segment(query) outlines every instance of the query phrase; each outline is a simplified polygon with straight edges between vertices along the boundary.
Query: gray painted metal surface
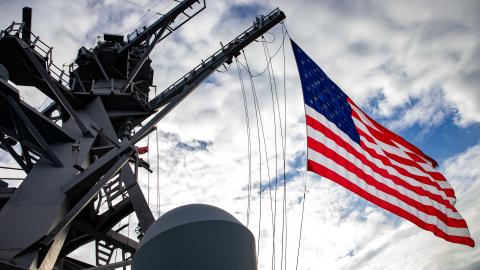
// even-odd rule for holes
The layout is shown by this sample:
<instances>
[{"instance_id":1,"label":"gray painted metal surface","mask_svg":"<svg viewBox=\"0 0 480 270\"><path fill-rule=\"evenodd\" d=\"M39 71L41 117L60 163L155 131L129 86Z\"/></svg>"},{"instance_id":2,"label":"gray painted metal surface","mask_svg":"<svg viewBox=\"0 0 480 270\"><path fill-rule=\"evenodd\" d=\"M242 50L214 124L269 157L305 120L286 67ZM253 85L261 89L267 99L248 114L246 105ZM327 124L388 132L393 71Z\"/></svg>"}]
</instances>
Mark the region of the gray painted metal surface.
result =
<instances>
[{"instance_id":1,"label":"gray painted metal surface","mask_svg":"<svg viewBox=\"0 0 480 270\"><path fill-rule=\"evenodd\" d=\"M6 81L10 80L9 79L9 73L5 66L4 67L1 63L0 66L0 78Z\"/></svg>"},{"instance_id":2,"label":"gray painted metal surface","mask_svg":"<svg viewBox=\"0 0 480 270\"><path fill-rule=\"evenodd\" d=\"M169 269L182 270L192 269L203 270L256 270L256 263L255 240L252 233L242 224L227 212L214 206L199 204L191 204L174 209L160 217L149 229L142 240L133 260L132 269L137 270Z\"/></svg>"}]
</instances>

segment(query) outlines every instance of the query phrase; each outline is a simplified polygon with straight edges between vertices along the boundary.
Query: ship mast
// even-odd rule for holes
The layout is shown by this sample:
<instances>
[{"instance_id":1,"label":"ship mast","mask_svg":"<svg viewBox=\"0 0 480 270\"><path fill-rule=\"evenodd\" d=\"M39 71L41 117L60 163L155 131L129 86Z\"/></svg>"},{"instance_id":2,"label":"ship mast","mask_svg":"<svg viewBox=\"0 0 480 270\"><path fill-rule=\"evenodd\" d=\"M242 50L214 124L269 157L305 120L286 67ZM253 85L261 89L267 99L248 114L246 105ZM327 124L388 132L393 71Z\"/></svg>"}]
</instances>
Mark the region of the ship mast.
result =
<instances>
[{"instance_id":1,"label":"ship mast","mask_svg":"<svg viewBox=\"0 0 480 270\"><path fill-rule=\"evenodd\" d=\"M231 63L245 47L285 19L284 13L277 8L265 16L257 17L253 25L209 57L150 101L149 93L153 86L153 74L150 55L155 46L206 8L206 1L184 0L150 25L127 36L106 33L93 49L80 48L76 58L66 72L52 62L52 48L31 31L31 9L24 8L22 23L13 23L0 33L0 148L9 153L27 175L17 188L8 187L7 183L0 180L0 269L80 269L95 267L67 256L88 242L95 241L96 267L103 269L125 266L138 248L138 241L124 236L121 232L125 227L113 228L124 218L134 212L139 220L138 237L142 237L155 220L138 183L138 172L141 167L150 170L149 164L140 158L135 145L152 131L156 125L220 66ZM40 112L19 98L19 92L8 80L16 85L33 86L51 99L52 103ZM122 250L124 263L112 263L112 255L115 249Z\"/></svg>"}]
</instances>

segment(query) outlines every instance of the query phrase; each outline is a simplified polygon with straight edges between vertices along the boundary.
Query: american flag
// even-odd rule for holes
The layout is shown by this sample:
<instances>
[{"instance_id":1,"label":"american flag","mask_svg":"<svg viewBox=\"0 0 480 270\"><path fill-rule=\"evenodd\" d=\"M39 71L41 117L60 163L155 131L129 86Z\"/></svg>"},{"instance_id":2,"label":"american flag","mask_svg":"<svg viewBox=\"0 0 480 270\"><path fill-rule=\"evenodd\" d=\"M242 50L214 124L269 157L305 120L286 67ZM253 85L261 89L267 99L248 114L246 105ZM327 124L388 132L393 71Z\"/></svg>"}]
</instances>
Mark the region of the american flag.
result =
<instances>
[{"instance_id":1,"label":"american flag","mask_svg":"<svg viewBox=\"0 0 480 270\"><path fill-rule=\"evenodd\" d=\"M474 242L471 237L466 223L454 206L456 200L454 191L443 175L436 168L438 163L398 135L379 124L362 111L320 68L293 40L291 41L302 84L306 112L308 159L307 169L337 183L367 200L387 210L448 241L474 247Z\"/></svg>"}]
</instances>

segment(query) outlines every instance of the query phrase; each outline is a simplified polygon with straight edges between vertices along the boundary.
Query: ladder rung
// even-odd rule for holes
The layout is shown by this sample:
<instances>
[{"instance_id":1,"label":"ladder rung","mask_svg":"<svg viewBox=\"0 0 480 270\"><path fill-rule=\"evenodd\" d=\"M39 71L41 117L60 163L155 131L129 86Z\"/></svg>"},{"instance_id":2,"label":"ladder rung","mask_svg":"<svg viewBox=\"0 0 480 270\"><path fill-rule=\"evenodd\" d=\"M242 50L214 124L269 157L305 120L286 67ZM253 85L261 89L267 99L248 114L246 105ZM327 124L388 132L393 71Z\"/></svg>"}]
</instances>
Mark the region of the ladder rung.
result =
<instances>
[{"instance_id":1,"label":"ladder rung","mask_svg":"<svg viewBox=\"0 0 480 270\"><path fill-rule=\"evenodd\" d=\"M116 230L114 231L119 232L125 228L128 227L128 224L125 224Z\"/></svg>"},{"instance_id":2,"label":"ladder rung","mask_svg":"<svg viewBox=\"0 0 480 270\"><path fill-rule=\"evenodd\" d=\"M109 256L110 253L107 252L99 249L98 250L97 252L100 254L104 254L103 255Z\"/></svg>"}]
</instances>

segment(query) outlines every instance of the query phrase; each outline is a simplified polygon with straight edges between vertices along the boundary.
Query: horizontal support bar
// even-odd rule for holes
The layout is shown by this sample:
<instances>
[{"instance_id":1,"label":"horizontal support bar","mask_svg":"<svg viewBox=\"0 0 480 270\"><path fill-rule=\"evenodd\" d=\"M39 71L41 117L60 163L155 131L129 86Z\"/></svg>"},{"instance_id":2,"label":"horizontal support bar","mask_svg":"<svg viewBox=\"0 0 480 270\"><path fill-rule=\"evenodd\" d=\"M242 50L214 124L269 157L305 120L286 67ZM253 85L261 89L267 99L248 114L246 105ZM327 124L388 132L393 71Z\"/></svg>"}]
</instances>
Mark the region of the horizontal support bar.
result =
<instances>
[{"instance_id":1,"label":"horizontal support bar","mask_svg":"<svg viewBox=\"0 0 480 270\"><path fill-rule=\"evenodd\" d=\"M109 270L116 269L121 267L125 267L131 265L132 261L133 260L124 260L126 261L117 262L102 266L98 266L89 268L82 269L85 270Z\"/></svg>"}]
</instances>

